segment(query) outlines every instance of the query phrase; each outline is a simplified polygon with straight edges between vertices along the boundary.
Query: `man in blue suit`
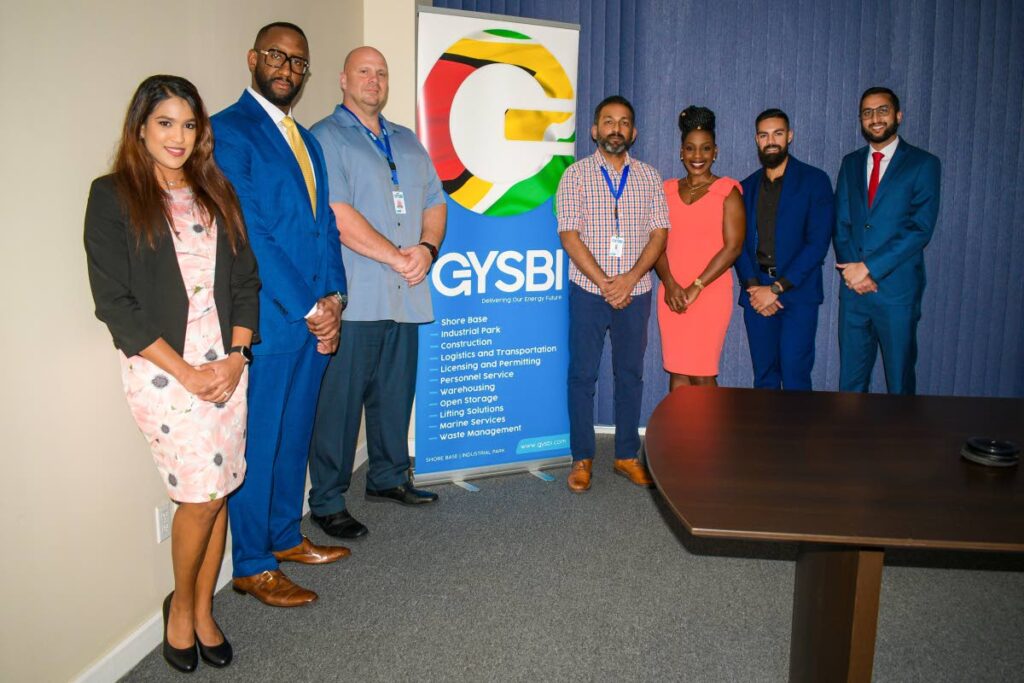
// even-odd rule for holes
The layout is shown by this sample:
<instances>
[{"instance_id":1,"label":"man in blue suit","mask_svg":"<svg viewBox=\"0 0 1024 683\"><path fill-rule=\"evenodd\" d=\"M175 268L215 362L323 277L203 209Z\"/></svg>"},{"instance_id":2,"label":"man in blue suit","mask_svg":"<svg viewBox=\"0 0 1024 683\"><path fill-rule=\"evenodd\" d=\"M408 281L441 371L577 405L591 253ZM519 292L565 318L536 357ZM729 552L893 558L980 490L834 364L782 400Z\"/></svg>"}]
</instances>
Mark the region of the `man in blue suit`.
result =
<instances>
[{"instance_id":1,"label":"man in blue suit","mask_svg":"<svg viewBox=\"0 0 1024 683\"><path fill-rule=\"evenodd\" d=\"M340 315L346 301L346 281L340 253L339 233L328 200L328 185L322 151L314 137L291 119L291 103L300 91L309 66L308 44L301 28L280 21L261 28L247 57L252 83L237 102L212 118L216 160L236 189L243 211L250 242L261 273L259 338L250 372L245 481L227 503L233 542L233 589L252 595L269 606L290 607L311 603L318 595L291 582L278 568L280 562L291 561L314 565L336 561L350 553L344 546L316 546L299 533L308 451L319 385L330 354L337 350Z\"/></svg>"},{"instance_id":2,"label":"man in blue suit","mask_svg":"<svg viewBox=\"0 0 1024 683\"><path fill-rule=\"evenodd\" d=\"M873 87L865 91L859 103L861 131L869 145L845 156L835 188L837 212L834 237L835 258L845 284L840 293L839 341L840 345L840 391L867 391L877 352L880 347L889 394L915 394L916 333L925 281L924 247L928 244L937 221L940 197L940 163L937 157L898 138L897 131L902 118L898 96L889 88Z\"/></svg>"},{"instance_id":3,"label":"man in blue suit","mask_svg":"<svg viewBox=\"0 0 1024 683\"><path fill-rule=\"evenodd\" d=\"M787 114L779 109L767 109L755 121L755 138L762 167L741 182L748 221L744 246L735 266L742 287L739 302L743 309L754 374L754 386L758 388L797 390L810 390L814 360L818 310L823 300L822 265L829 246L834 218L834 200L831 182L825 172L802 162L788 154L793 135Z\"/></svg>"}]
</instances>

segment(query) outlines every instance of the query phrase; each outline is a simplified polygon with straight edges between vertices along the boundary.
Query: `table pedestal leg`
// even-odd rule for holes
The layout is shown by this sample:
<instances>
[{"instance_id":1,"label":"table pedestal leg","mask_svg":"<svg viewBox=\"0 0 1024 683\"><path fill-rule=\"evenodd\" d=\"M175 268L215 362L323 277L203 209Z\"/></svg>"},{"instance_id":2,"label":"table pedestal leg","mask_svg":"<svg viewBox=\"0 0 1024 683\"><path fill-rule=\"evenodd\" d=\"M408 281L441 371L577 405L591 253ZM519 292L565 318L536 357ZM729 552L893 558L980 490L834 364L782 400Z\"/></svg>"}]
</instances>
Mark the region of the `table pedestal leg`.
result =
<instances>
[{"instance_id":1,"label":"table pedestal leg","mask_svg":"<svg viewBox=\"0 0 1024 683\"><path fill-rule=\"evenodd\" d=\"M790 682L867 682L871 681L884 550L814 545L805 545L800 548L796 569L790 657Z\"/></svg>"}]
</instances>

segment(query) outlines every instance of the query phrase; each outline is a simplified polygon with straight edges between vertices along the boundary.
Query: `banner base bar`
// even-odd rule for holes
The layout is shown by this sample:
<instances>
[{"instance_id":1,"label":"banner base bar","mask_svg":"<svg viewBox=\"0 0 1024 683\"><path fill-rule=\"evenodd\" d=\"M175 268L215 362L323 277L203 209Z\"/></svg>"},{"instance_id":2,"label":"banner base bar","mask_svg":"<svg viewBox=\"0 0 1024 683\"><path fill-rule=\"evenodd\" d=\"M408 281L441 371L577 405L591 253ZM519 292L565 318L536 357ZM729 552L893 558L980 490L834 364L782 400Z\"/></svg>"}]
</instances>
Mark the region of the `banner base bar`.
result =
<instances>
[{"instance_id":1,"label":"banner base bar","mask_svg":"<svg viewBox=\"0 0 1024 683\"><path fill-rule=\"evenodd\" d=\"M470 492L479 492L480 488L473 484L460 479L452 481L453 484Z\"/></svg>"},{"instance_id":2,"label":"banner base bar","mask_svg":"<svg viewBox=\"0 0 1024 683\"><path fill-rule=\"evenodd\" d=\"M544 469L567 466L571 464L571 455L567 454L560 456L538 460L501 464L492 466L423 474L413 471L412 480L415 486L429 486L435 484L452 483L462 486L467 480L509 474L524 474L538 472Z\"/></svg>"},{"instance_id":3,"label":"banner base bar","mask_svg":"<svg viewBox=\"0 0 1024 683\"><path fill-rule=\"evenodd\" d=\"M545 472L539 470L534 468L529 469L529 473L541 480L547 482L555 481L555 477Z\"/></svg>"}]
</instances>

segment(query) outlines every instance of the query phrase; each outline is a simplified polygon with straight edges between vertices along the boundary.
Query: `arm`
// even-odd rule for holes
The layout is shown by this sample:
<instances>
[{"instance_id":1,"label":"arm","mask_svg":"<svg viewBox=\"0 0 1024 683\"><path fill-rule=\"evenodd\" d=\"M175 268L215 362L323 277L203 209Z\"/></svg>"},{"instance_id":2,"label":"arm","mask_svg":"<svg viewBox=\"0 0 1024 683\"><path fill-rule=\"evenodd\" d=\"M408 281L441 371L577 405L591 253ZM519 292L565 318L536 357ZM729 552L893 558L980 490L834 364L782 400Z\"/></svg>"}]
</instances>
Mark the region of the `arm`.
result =
<instances>
[{"instance_id":1,"label":"arm","mask_svg":"<svg viewBox=\"0 0 1024 683\"><path fill-rule=\"evenodd\" d=\"M238 253L234 255L231 273L231 294L232 298L231 323L233 327L243 327L252 331L258 330L259 310L259 299L258 294L261 284L259 279L257 263L246 238L246 243L239 245ZM253 338L250 342L258 341L258 335L253 332Z\"/></svg>"},{"instance_id":2,"label":"arm","mask_svg":"<svg viewBox=\"0 0 1024 683\"><path fill-rule=\"evenodd\" d=\"M865 266L876 281L882 279L913 256L922 251L930 240L937 222L940 199L940 187L941 169L939 160L935 156L928 155L918 173L911 190L909 216L886 242L865 260Z\"/></svg>"},{"instance_id":3,"label":"arm","mask_svg":"<svg viewBox=\"0 0 1024 683\"><path fill-rule=\"evenodd\" d=\"M570 259L583 274L603 290L603 285L608 279L605 273L582 240L578 231L574 230L564 230L559 232L559 237L563 247Z\"/></svg>"},{"instance_id":4,"label":"arm","mask_svg":"<svg viewBox=\"0 0 1024 683\"><path fill-rule=\"evenodd\" d=\"M725 199L723 215L723 247L712 258L700 276L702 282L705 287L710 284L732 266L741 251L746 229L746 218L744 205L739 191L734 188ZM699 295L701 288L692 283L685 290L687 305L692 305Z\"/></svg>"},{"instance_id":5,"label":"arm","mask_svg":"<svg viewBox=\"0 0 1024 683\"><path fill-rule=\"evenodd\" d=\"M849 176L848 165L844 159L837 179L835 195L835 218L833 240L836 263L847 263L855 261L857 257L857 253L852 241L851 235L852 227L847 186L852 180Z\"/></svg>"},{"instance_id":6,"label":"arm","mask_svg":"<svg viewBox=\"0 0 1024 683\"><path fill-rule=\"evenodd\" d=\"M670 310L676 313L683 313L686 309L686 299L683 288L679 285L671 272L669 260L667 256L667 252L663 251L657 260L654 267L661 282L664 291L663 295L666 303Z\"/></svg>"},{"instance_id":7,"label":"arm","mask_svg":"<svg viewBox=\"0 0 1024 683\"><path fill-rule=\"evenodd\" d=\"M410 286L415 286L424 280L433 262L432 253L420 243L404 247L399 251L407 257L411 266L401 272ZM441 203L429 207L423 211L420 241L429 243L435 247L439 247L444 238L447 212L447 204Z\"/></svg>"},{"instance_id":8,"label":"arm","mask_svg":"<svg viewBox=\"0 0 1024 683\"><path fill-rule=\"evenodd\" d=\"M252 249L258 256L264 276L263 289L267 297L276 304L277 309L290 322L300 322L317 300L320 293L314 293L305 285L305 279L275 239L274 228L261 213L259 200L261 192L252 176L251 157L248 143L235 141L237 136L229 127L219 126L215 132L217 140L214 152L217 162L236 190L243 212Z\"/></svg>"}]
</instances>

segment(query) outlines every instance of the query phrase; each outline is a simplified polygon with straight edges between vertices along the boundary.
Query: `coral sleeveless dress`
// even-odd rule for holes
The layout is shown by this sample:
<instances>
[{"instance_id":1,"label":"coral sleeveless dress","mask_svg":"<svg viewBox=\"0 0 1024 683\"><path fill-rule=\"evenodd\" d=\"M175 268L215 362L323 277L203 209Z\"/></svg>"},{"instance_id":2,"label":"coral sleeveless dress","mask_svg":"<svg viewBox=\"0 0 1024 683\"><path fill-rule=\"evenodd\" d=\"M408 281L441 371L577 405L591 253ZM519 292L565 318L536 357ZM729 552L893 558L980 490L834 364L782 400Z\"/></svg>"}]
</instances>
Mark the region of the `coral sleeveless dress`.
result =
<instances>
[{"instance_id":1,"label":"coral sleeveless dress","mask_svg":"<svg viewBox=\"0 0 1024 683\"><path fill-rule=\"evenodd\" d=\"M664 367L668 372L693 376L714 376L718 374L721 354L735 299L733 295L733 270L730 268L702 290L695 302L682 314L674 313L665 302L663 290L658 293L658 315ZM736 180L723 177L713 182L703 197L689 205L684 204L678 194L679 179L669 179L663 183L668 206L671 228L667 239L666 254L672 275L681 286L687 286L702 273L713 256L724 247L723 230L724 200L734 188L742 190Z\"/></svg>"},{"instance_id":2,"label":"coral sleeveless dress","mask_svg":"<svg viewBox=\"0 0 1024 683\"><path fill-rule=\"evenodd\" d=\"M248 368L244 369L236 390L226 403L211 403L200 399L185 389L175 378L141 356L126 357L121 353L123 386L133 417L151 447L153 458L171 499L179 502L200 503L226 496L242 483L246 469L245 459ZM225 358L224 347L214 295L214 283L218 225L194 204L191 189L171 190L172 239L183 281L190 298L183 357L191 366Z\"/></svg>"}]
</instances>

